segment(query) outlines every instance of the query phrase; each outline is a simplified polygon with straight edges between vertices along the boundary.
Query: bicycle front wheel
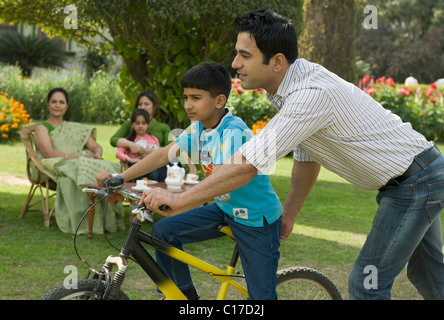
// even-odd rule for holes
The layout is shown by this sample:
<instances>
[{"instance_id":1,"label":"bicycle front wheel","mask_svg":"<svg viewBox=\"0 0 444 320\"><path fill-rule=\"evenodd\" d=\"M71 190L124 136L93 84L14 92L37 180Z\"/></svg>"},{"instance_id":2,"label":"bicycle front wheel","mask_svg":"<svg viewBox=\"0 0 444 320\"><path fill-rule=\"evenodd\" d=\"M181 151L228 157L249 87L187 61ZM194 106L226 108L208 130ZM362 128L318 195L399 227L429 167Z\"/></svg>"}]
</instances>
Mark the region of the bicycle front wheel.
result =
<instances>
[{"instance_id":1,"label":"bicycle front wheel","mask_svg":"<svg viewBox=\"0 0 444 320\"><path fill-rule=\"evenodd\" d=\"M333 283L333 282L320 272L311 268L299 267L290 267L278 271L277 276L277 294L279 300L342 300L341 294Z\"/></svg>"},{"instance_id":2,"label":"bicycle front wheel","mask_svg":"<svg viewBox=\"0 0 444 320\"><path fill-rule=\"evenodd\" d=\"M77 282L77 286L74 288L66 288L63 284L53 289L41 298L41 300L100 300L102 296L105 289L105 286L103 282L97 279L82 279ZM107 299L120 300L129 300L129 298L121 289L117 297L110 297Z\"/></svg>"}]
</instances>

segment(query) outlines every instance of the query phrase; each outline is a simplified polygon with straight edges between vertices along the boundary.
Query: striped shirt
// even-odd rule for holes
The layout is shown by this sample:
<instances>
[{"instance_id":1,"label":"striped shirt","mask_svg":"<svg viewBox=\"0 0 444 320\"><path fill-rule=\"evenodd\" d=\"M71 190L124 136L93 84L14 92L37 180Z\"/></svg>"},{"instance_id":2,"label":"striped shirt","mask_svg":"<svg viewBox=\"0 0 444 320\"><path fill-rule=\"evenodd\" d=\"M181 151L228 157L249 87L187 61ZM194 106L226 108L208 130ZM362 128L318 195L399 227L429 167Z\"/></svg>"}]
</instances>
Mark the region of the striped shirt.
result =
<instances>
[{"instance_id":1,"label":"striped shirt","mask_svg":"<svg viewBox=\"0 0 444 320\"><path fill-rule=\"evenodd\" d=\"M263 174L268 174L277 160L294 150L294 158L298 161L315 161L362 189L375 190L386 184L390 179L402 175L413 161L414 156L433 146L433 142L428 142L423 135L413 130L410 123L403 123L398 116L385 109L381 105L360 89L319 65L298 58L289 68L276 93L266 95L272 104L277 108L278 112L261 132L241 147L240 153Z\"/></svg>"}]
</instances>

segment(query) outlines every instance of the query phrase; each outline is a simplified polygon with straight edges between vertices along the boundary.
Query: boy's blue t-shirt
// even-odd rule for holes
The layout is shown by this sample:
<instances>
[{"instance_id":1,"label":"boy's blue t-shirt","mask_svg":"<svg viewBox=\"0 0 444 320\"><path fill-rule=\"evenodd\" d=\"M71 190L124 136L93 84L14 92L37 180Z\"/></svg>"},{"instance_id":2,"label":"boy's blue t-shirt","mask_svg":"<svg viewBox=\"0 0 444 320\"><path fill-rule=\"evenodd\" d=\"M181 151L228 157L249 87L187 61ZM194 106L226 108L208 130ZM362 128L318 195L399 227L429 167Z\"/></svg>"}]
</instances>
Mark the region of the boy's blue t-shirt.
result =
<instances>
[{"instance_id":1,"label":"boy's blue t-shirt","mask_svg":"<svg viewBox=\"0 0 444 320\"><path fill-rule=\"evenodd\" d=\"M200 162L207 176L211 175L216 165L222 164L234 154L246 142L252 137L252 132L240 118L233 116L230 112L226 112L216 127L212 129L205 129L201 122L194 122L175 140L180 148L189 154L193 163ZM215 198L217 205L237 222L244 225L256 227L262 227L264 224L263 218L270 224L277 220L282 214L282 207L278 197L272 187L268 175L257 175L247 184L229 193Z\"/></svg>"}]
</instances>

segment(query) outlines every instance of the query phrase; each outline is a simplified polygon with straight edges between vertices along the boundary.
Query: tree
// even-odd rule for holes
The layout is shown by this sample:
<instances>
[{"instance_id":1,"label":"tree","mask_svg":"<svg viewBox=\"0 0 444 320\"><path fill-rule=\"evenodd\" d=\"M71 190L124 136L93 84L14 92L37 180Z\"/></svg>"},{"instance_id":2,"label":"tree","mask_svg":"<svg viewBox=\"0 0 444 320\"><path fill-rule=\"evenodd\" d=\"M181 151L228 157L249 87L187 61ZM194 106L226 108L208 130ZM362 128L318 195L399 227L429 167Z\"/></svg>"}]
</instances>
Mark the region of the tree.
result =
<instances>
[{"instance_id":1,"label":"tree","mask_svg":"<svg viewBox=\"0 0 444 320\"><path fill-rule=\"evenodd\" d=\"M21 68L23 76L30 77L34 67L53 67L62 66L65 59L65 54L61 47L61 41L55 38L51 39L46 38L39 39L35 36L26 36L19 34L10 32L6 32L0 35L0 62L14 65L16 64Z\"/></svg>"},{"instance_id":2,"label":"tree","mask_svg":"<svg viewBox=\"0 0 444 320\"><path fill-rule=\"evenodd\" d=\"M431 83L444 76L444 0L403 0L393 1L373 0L374 5L378 12L378 25L376 29L359 28L357 39L357 55L370 66L372 76L377 77L384 76L391 77L398 82L403 82L409 76L413 76L423 83ZM364 0L357 0L357 7L362 11L368 1Z\"/></svg>"},{"instance_id":3,"label":"tree","mask_svg":"<svg viewBox=\"0 0 444 320\"><path fill-rule=\"evenodd\" d=\"M300 56L309 60L318 63L348 81L356 82L356 70L354 45L355 33L355 23L354 0L340 0L334 1L312 0L304 0L304 28L300 42Z\"/></svg>"},{"instance_id":4,"label":"tree","mask_svg":"<svg viewBox=\"0 0 444 320\"><path fill-rule=\"evenodd\" d=\"M294 21L297 30L301 29L301 0L282 1L276 0L252 0L246 1L224 0L162 0L134 0L130 1L96 0L79 1L68 11L69 15L63 11L73 1L63 0L0 0L0 19L17 22L25 22L42 26L45 32L65 38L71 38L94 48L93 36L98 36L104 41L110 44L123 59L125 64L121 71L121 87L129 101L133 102L137 93L144 88L153 89L158 94L161 105L160 118L175 127L187 120L183 107L179 79L188 68L202 61L209 60L217 61L229 67L234 51L234 44L236 37L233 25L234 18L239 14L261 7L268 7L288 17ZM68 24L69 29L64 26L65 19L71 19Z\"/></svg>"}]
</instances>

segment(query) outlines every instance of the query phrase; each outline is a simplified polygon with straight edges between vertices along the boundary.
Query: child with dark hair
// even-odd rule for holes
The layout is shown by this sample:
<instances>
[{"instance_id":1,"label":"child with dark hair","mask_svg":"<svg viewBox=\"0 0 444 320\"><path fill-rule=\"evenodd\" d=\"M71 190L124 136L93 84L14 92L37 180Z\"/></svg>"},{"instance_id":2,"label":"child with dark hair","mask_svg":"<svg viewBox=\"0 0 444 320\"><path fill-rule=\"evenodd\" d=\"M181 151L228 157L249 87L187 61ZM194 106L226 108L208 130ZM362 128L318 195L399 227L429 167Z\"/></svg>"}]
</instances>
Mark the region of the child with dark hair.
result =
<instances>
[{"instance_id":1,"label":"child with dark hair","mask_svg":"<svg viewBox=\"0 0 444 320\"><path fill-rule=\"evenodd\" d=\"M218 229L219 225L225 223L229 225L237 242L248 289L249 299L277 299L276 290L276 277L279 255L282 207L278 198L272 187L268 175L256 175L250 182L229 193L217 196L213 204L200 206L183 213L166 212L160 213L168 217L157 222L153 227L153 236L182 250L184 244L203 241L224 236ZM176 140L166 147L158 149L121 174L125 181L155 169L167 163L170 157L175 157L181 152L186 152L193 160L198 158L207 176L209 176L247 141L252 137L251 131L241 119L232 115L225 107L231 88L231 77L224 67L214 62L205 62L197 65L186 72L181 81L185 103L184 108L192 123ZM156 261L190 301L198 296L192 281L188 266L156 250ZM112 177L109 173L102 173L95 178L100 186L105 179ZM143 193L142 202L146 196L149 202L149 191L160 192L168 192L160 188L154 188Z\"/></svg>"},{"instance_id":2,"label":"child with dark hair","mask_svg":"<svg viewBox=\"0 0 444 320\"><path fill-rule=\"evenodd\" d=\"M148 134L147 131L150 122L150 118L148 112L142 109L135 109L132 114L131 119L131 127L130 134L126 138L127 140L135 143L139 146L144 149L158 149L160 146L158 139L152 134ZM141 154L133 154L129 148L119 147L116 152L116 157L123 162L128 164L128 167L130 167L142 159ZM151 180L160 181L159 169L157 169L152 172L138 178L140 179L145 177Z\"/></svg>"}]
</instances>

